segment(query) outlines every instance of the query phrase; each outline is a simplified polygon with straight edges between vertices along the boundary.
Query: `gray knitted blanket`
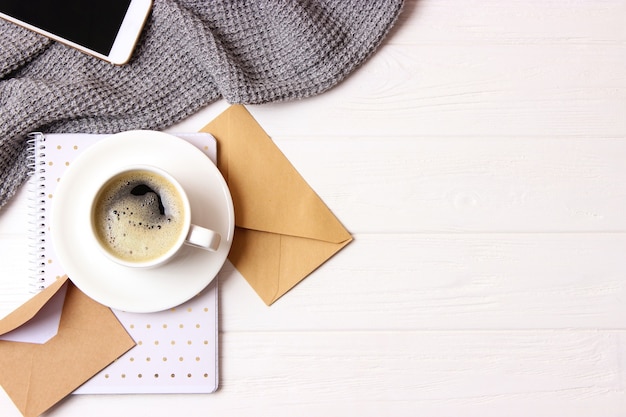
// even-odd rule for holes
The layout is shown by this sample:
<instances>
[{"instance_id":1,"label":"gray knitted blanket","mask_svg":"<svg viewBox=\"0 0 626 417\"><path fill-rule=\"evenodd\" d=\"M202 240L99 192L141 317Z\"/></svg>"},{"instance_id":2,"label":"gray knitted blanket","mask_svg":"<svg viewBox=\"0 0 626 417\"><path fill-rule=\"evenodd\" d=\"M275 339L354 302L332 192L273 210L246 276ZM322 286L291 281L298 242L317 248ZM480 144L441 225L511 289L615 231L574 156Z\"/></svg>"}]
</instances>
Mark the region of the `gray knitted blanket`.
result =
<instances>
[{"instance_id":1,"label":"gray knitted blanket","mask_svg":"<svg viewBox=\"0 0 626 417\"><path fill-rule=\"evenodd\" d=\"M402 6L402 0L210 0L154 0L154 7L134 56L128 64L117 67L54 42L4 21L0 22L0 208L5 204L28 176L26 136L31 131L61 132L113 133L133 129L162 129L197 111L202 107L220 98L232 103L254 104L303 98L323 92L341 81L373 52L395 21Z\"/></svg>"}]
</instances>

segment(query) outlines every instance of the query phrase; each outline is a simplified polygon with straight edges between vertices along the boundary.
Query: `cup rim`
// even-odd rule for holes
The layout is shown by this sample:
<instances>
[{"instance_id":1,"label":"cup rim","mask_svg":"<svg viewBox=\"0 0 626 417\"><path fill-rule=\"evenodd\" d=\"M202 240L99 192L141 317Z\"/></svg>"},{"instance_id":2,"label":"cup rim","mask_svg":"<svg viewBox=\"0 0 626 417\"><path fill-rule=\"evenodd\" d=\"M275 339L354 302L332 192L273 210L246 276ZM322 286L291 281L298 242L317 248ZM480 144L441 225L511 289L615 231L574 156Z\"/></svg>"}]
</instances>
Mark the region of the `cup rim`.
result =
<instances>
[{"instance_id":1,"label":"cup rim","mask_svg":"<svg viewBox=\"0 0 626 417\"><path fill-rule=\"evenodd\" d=\"M90 217L91 237L96 241L96 245L105 256L112 261L120 265L131 268L144 269L156 267L167 263L181 248L184 244L191 225L191 220L190 203L187 194L179 181L166 171L156 166L145 164L135 164L125 166L110 172L103 176L103 180L95 187L95 191L90 203ZM166 252L159 256L149 260L143 261L129 261L118 257L106 249L99 239L94 220L96 203L103 189L114 179L128 172L142 170L154 173L164 178L175 187L181 198L183 205L184 216L181 231L176 241Z\"/></svg>"}]
</instances>

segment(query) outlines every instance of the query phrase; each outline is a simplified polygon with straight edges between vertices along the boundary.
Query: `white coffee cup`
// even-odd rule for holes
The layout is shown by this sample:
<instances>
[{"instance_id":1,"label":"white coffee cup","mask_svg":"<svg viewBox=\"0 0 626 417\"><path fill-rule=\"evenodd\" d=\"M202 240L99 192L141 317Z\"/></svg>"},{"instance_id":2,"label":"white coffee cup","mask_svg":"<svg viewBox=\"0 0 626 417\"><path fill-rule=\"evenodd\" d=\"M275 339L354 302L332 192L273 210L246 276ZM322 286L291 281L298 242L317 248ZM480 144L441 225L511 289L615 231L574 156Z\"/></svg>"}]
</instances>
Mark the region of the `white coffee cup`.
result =
<instances>
[{"instance_id":1,"label":"white coffee cup","mask_svg":"<svg viewBox=\"0 0 626 417\"><path fill-rule=\"evenodd\" d=\"M221 236L217 232L191 223L191 208L186 192L177 180L162 169L147 165L135 165L119 169L109 175L99 186L91 205L91 231L101 250L108 258L121 265L136 268L152 268L166 263L176 255L184 244L210 251L216 251L219 247Z\"/></svg>"}]
</instances>

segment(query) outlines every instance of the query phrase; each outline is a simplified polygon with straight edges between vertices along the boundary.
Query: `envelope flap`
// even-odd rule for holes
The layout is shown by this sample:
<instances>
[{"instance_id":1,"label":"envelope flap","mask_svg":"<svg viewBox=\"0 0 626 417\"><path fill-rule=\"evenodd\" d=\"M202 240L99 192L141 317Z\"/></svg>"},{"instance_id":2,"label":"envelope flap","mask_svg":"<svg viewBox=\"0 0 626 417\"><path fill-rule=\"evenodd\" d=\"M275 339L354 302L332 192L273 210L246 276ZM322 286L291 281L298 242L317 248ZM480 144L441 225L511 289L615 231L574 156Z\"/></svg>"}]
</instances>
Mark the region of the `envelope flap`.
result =
<instances>
[{"instance_id":1,"label":"envelope flap","mask_svg":"<svg viewBox=\"0 0 626 417\"><path fill-rule=\"evenodd\" d=\"M14 330L33 318L46 304L60 289L67 280L67 275L62 278L58 279L46 288L37 294L0 321L0 336L13 330Z\"/></svg>"},{"instance_id":2,"label":"envelope flap","mask_svg":"<svg viewBox=\"0 0 626 417\"><path fill-rule=\"evenodd\" d=\"M268 307L351 241L349 240L339 244L317 240L313 241L306 239L263 232L237 228L229 257L231 261Z\"/></svg>"},{"instance_id":3,"label":"envelope flap","mask_svg":"<svg viewBox=\"0 0 626 417\"><path fill-rule=\"evenodd\" d=\"M57 335L44 344L40 344L0 341L0 384L25 417L35 417L40 415L135 345L133 340L110 309L96 302L70 284L67 289L59 331Z\"/></svg>"},{"instance_id":4,"label":"envelope flap","mask_svg":"<svg viewBox=\"0 0 626 417\"><path fill-rule=\"evenodd\" d=\"M230 188L236 213L236 225L242 228L338 243L348 240L352 237L319 197L306 182L243 105L233 105L201 130L211 133L218 140L218 165Z\"/></svg>"}]
</instances>

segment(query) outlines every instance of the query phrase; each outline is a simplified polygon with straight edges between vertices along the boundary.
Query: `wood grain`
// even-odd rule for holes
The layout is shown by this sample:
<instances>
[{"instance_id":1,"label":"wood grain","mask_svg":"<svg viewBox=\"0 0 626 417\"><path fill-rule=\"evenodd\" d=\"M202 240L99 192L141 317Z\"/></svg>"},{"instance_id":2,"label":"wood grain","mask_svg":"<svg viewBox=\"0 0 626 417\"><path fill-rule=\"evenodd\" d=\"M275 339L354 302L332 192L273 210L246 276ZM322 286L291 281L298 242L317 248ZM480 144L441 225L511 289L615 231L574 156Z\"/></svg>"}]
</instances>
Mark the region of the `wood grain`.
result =
<instances>
[{"instance_id":1,"label":"wood grain","mask_svg":"<svg viewBox=\"0 0 626 417\"><path fill-rule=\"evenodd\" d=\"M221 415L328 416L626 416L626 302L626 132L626 0L510 0L407 0L404 13L379 50L346 80L320 96L294 102L248 107L286 156L354 236L356 240L271 307L265 306L234 268L227 264L221 273L220 324L221 390L208 396L75 396L48 412L47 417L146 415L157 417ZM25 193L0 213L0 274L25 274ZM197 131L228 105L221 100L169 130ZM18 415L6 396L0 395L0 416Z\"/></svg>"},{"instance_id":2,"label":"wood grain","mask_svg":"<svg viewBox=\"0 0 626 417\"><path fill-rule=\"evenodd\" d=\"M474 416L623 415L623 380L617 370L624 365L622 356L616 353L623 347L624 335L619 332L598 333L542 332L416 332L228 333L221 338L228 353L224 356L222 386L216 394L206 396L117 396L113 402L108 396L75 396L48 415L88 415L92 416L129 415L129 409L147 415L171 415L164 411L176 404L190 417L212 415L258 415L260 411L265 415L306 416L314 415L337 416L371 416L390 415L404 417L419 415L448 416Z\"/></svg>"},{"instance_id":3,"label":"wood grain","mask_svg":"<svg viewBox=\"0 0 626 417\"><path fill-rule=\"evenodd\" d=\"M277 143L301 173L351 231L361 233L487 232L614 232L626 230L626 190L619 179L626 159L626 138L555 138L499 137L479 138L457 137L358 137L291 140L278 138Z\"/></svg>"}]
</instances>

